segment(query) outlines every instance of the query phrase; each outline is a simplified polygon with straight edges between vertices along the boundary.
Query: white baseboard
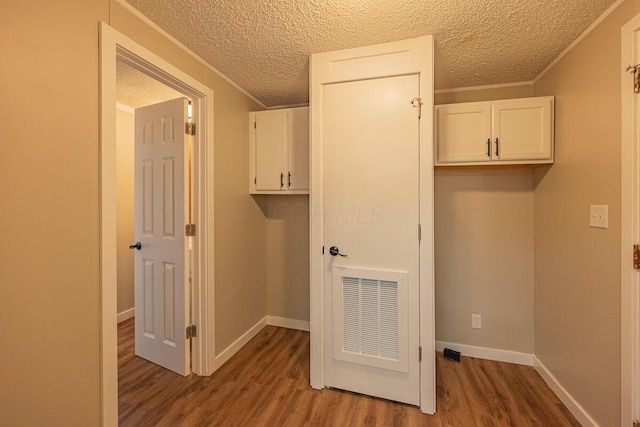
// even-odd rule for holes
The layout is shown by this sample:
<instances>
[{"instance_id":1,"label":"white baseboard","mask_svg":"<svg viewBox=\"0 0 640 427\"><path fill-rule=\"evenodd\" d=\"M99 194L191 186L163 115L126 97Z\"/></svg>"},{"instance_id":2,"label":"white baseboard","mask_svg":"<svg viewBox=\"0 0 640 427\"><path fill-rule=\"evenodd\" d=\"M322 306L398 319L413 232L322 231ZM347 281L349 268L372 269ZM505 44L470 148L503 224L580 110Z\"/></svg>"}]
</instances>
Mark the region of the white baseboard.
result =
<instances>
[{"instance_id":1,"label":"white baseboard","mask_svg":"<svg viewBox=\"0 0 640 427\"><path fill-rule=\"evenodd\" d=\"M453 343L440 341L436 341L436 351L443 351L446 347L460 352L464 356L504 362L529 366L533 366L535 357L533 354L523 353L507 350L503 350Z\"/></svg>"},{"instance_id":2,"label":"white baseboard","mask_svg":"<svg viewBox=\"0 0 640 427\"><path fill-rule=\"evenodd\" d=\"M537 357L534 357L534 367L547 384L579 422L583 426L599 427L598 425L581 406L567 391L559 382L556 378L542 363Z\"/></svg>"},{"instance_id":3,"label":"white baseboard","mask_svg":"<svg viewBox=\"0 0 640 427\"><path fill-rule=\"evenodd\" d=\"M215 367L214 371L216 370L225 363L245 345L261 331L267 324L267 316L258 322L233 343L224 350L217 356L215 358Z\"/></svg>"},{"instance_id":4,"label":"white baseboard","mask_svg":"<svg viewBox=\"0 0 640 427\"><path fill-rule=\"evenodd\" d=\"M121 312L117 314L117 322L119 323L123 321L127 320L135 316L135 307Z\"/></svg>"},{"instance_id":5,"label":"white baseboard","mask_svg":"<svg viewBox=\"0 0 640 427\"><path fill-rule=\"evenodd\" d=\"M285 318L273 316L266 316L266 323L267 325L280 327L299 330L304 331L310 331L310 322L301 320Z\"/></svg>"}]
</instances>

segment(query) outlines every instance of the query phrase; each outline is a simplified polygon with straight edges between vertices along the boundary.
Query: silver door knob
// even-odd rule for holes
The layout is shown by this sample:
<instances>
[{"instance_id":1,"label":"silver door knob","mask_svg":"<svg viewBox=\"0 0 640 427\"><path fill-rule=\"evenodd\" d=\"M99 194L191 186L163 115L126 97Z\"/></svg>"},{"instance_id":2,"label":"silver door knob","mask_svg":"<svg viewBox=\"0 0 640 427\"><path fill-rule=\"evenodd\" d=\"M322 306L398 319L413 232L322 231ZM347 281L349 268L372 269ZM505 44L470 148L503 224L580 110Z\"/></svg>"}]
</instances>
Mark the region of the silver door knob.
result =
<instances>
[{"instance_id":1,"label":"silver door knob","mask_svg":"<svg viewBox=\"0 0 640 427\"><path fill-rule=\"evenodd\" d=\"M339 256L344 257L348 256L348 255L340 253L339 248L336 246L331 246L329 250L330 255L335 256Z\"/></svg>"}]
</instances>

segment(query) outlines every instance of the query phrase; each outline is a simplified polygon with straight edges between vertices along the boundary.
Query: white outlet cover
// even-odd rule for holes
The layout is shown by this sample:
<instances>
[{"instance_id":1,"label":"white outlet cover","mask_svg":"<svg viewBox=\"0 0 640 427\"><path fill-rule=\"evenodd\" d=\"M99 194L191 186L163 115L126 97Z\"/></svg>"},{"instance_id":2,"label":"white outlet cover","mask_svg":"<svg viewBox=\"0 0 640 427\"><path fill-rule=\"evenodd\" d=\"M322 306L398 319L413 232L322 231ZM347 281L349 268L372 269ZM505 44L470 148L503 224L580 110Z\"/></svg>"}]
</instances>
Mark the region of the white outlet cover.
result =
<instances>
[{"instance_id":1,"label":"white outlet cover","mask_svg":"<svg viewBox=\"0 0 640 427\"><path fill-rule=\"evenodd\" d=\"M481 315L477 314L472 314L472 328L476 329L480 329L481 327Z\"/></svg>"},{"instance_id":2,"label":"white outlet cover","mask_svg":"<svg viewBox=\"0 0 640 427\"><path fill-rule=\"evenodd\" d=\"M590 227L597 228L608 229L608 205L590 205Z\"/></svg>"}]
</instances>

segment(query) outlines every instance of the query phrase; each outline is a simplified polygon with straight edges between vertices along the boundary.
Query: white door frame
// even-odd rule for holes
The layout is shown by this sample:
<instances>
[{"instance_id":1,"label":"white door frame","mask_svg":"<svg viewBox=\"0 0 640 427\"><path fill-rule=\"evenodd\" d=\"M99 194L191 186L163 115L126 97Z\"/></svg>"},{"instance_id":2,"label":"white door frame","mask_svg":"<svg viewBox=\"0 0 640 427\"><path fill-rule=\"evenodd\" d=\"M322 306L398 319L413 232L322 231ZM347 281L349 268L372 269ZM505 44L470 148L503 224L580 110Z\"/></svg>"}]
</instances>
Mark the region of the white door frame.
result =
<instances>
[{"instance_id":1,"label":"white door frame","mask_svg":"<svg viewBox=\"0 0 640 427\"><path fill-rule=\"evenodd\" d=\"M193 220L197 227L197 235L194 240L193 257L193 276L192 317L198 329L197 337L192 340L192 370L199 375L211 375L215 369L215 316L207 310L214 307L213 236L213 91L206 86L101 21L100 26L100 239L101 248L100 269L101 297L101 364L102 426L118 426L117 304L116 225L116 139L115 135L116 115L116 58L120 59L137 69L190 98L193 106L193 118L197 125L197 134L194 140L193 157Z\"/></svg>"},{"instance_id":2,"label":"white door frame","mask_svg":"<svg viewBox=\"0 0 640 427\"><path fill-rule=\"evenodd\" d=\"M311 146L310 216L311 222L310 253L310 382L313 389L325 388L324 345L324 317L323 290L324 276L322 248L324 244L323 240L322 111L323 107L321 86L326 83L407 74L418 74L421 94L423 101L420 129L420 188L424 195L420 199L420 218L422 229L422 238L420 242L420 341L423 354L430 354L434 357L424 357L420 363L421 410L425 413L435 414L435 334L433 236L433 84L433 36L425 36L414 39L324 54L312 55L310 68ZM342 67L348 62L353 72L349 78ZM342 80L334 79L339 73Z\"/></svg>"},{"instance_id":3,"label":"white door frame","mask_svg":"<svg viewBox=\"0 0 640 427\"><path fill-rule=\"evenodd\" d=\"M632 268L632 245L640 243L640 128L639 115L640 95L633 92L633 76L626 71L627 66L640 63L640 45L635 41L640 28L640 15L637 15L622 27L621 51L621 99L622 103L621 118L621 278L621 425L631 426L634 420L640 419L640 344L639 340L640 324L640 273Z\"/></svg>"}]
</instances>

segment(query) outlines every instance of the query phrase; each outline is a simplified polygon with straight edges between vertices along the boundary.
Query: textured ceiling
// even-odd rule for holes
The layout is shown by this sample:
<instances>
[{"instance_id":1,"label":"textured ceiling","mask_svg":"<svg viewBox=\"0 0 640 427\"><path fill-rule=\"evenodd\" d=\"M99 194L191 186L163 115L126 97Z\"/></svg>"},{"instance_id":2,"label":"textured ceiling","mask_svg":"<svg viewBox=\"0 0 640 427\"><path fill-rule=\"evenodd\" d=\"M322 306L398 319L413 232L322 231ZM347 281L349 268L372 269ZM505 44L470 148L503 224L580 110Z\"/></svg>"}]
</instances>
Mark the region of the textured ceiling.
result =
<instances>
[{"instance_id":1,"label":"textured ceiling","mask_svg":"<svg viewBox=\"0 0 640 427\"><path fill-rule=\"evenodd\" d=\"M435 41L435 89L443 89L531 81L616 0L267 0L125 0L131 5L267 106L292 105L308 102L309 54L405 39L433 33Z\"/></svg>"},{"instance_id":2,"label":"textured ceiling","mask_svg":"<svg viewBox=\"0 0 640 427\"><path fill-rule=\"evenodd\" d=\"M182 97L183 95L176 91L128 65L121 60L117 60L116 65L116 101L129 107L136 108Z\"/></svg>"}]
</instances>

